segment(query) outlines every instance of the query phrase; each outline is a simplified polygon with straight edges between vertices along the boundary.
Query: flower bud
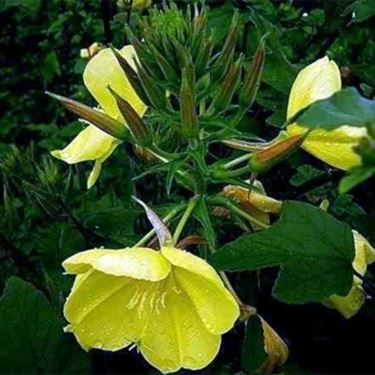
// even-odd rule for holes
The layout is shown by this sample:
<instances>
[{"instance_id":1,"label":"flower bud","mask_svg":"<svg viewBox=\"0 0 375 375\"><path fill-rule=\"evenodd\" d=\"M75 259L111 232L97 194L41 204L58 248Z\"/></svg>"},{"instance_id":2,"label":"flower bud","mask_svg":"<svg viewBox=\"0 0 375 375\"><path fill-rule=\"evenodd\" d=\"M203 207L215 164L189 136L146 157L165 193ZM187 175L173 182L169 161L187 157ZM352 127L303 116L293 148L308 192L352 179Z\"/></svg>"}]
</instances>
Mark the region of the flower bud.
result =
<instances>
[{"instance_id":1,"label":"flower bud","mask_svg":"<svg viewBox=\"0 0 375 375\"><path fill-rule=\"evenodd\" d=\"M265 36L260 41L258 48L255 54L251 64L247 71L244 79L244 83L239 95L239 103L241 107L246 108L251 107L254 102L256 96L259 88L264 65L265 57Z\"/></svg>"},{"instance_id":2,"label":"flower bud","mask_svg":"<svg viewBox=\"0 0 375 375\"><path fill-rule=\"evenodd\" d=\"M107 87L115 99L120 112L125 120L129 128L137 143L142 146L149 146L152 142L152 136L151 129L148 129L141 118L128 102L119 95L110 87Z\"/></svg>"},{"instance_id":3,"label":"flower bud","mask_svg":"<svg viewBox=\"0 0 375 375\"><path fill-rule=\"evenodd\" d=\"M225 76L216 96L215 97L212 104L217 110L225 110L230 104L234 93L238 84L241 70L241 56L236 62L231 65L228 72Z\"/></svg>"},{"instance_id":4,"label":"flower bud","mask_svg":"<svg viewBox=\"0 0 375 375\"><path fill-rule=\"evenodd\" d=\"M233 15L232 23L229 29L228 33L223 49L220 54L215 63L212 70L212 73L215 79L219 79L225 74L233 59L234 54L238 36L238 27L239 15L237 11Z\"/></svg>"},{"instance_id":5,"label":"flower bud","mask_svg":"<svg viewBox=\"0 0 375 375\"><path fill-rule=\"evenodd\" d=\"M125 125L120 122L115 120L104 113L98 110L85 105L78 102L65 97L48 92L46 94L60 101L62 105L70 111L76 114L83 119L94 125L106 133L116 138L121 140L125 140L129 139L129 134L128 130Z\"/></svg>"},{"instance_id":6,"label":"flower bud","mask_svg":"<svg viewBox=\"0 0 375 375\"><path fill-rule=\"evenodd\" d=\"M257 152L253 154L249 161L250 168L254 172L262 172L267 170L287 157L292 153L298 149L304 140L306 134L301 134L286 139L272 145L268 148Z\"/></svg>"},{"instance_id":7,"label":"flower bud","mask_svg":"<svg viewBox=\"0 0 375 375\"><path fill-rule=\"evenodd\" d=\"M180 94L181 118L182 131L185 136L190 139L193 138L197 138L199 133L199 128L198 121L196 113L195 104L195 100L194 91L191 85L191 82L189 82L186 69L182 69L182 82Z\"/></svg>"},{"instance_id":8,"label":"flower bud","mask_svg":"<svg viewBox=\"0 0 375 375\"><path fill-rule=\"evenodd\" d=\"M140 81L137 73L131 66L128 62L114 47L110 46L111 49L117 61L124 72L132 87L133 87L137 94L143 102L147 102L147 96L144 91Z\"/></svg>"}]
</instances>

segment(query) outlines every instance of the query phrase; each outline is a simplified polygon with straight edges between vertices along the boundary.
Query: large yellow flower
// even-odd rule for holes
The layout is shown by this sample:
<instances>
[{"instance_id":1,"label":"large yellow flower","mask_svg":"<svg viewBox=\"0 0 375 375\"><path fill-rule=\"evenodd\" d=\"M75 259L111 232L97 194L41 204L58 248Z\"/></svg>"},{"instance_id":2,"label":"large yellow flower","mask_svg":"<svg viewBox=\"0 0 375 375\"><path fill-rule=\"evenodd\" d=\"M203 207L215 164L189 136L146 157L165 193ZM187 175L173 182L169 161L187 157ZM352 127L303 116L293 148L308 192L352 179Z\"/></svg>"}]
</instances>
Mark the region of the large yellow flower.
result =
<instances>
[{"instance_id":1,"label":"large yellow flower","mask_svg":"<svg viewBox=\"0 0 375 375\"><path fill-rule=\"evenodd\" d=\"M362 286L362 281L358 276L353 276L353 284L351 289L347 296L340 296L334 295L328 298L324 303L328 307L338 310L345 318L350 318L356 314L365 302L366 296ZM367 266L375 261L375 250L364 237L354 230L353 232L355 247L355 257L353 263L353 267L358 274L364 276L367 270Z\"/></svg>"},{"instance_id":2,"label":"large yellow flower","mask_svg":"<svg viewBox=\"0 0 375 375\"><path fill-rule=\"evenodd\" d=\"M141 117L146 112L146 106L139 98L129 82L124 72L117 61L111 49L107 48L102 50L89 61L86 67L83 75L84 83L90 92L99 104L101 110L111 117L124 123L126 123L118 108L115 99L109 91L108 85L123 98L129 102ZM79 133L68 146L61 150L55 150L51 152L53 156L70 164L78 163L84 161L95 161L94 167L88 179L87 186L88 188L92 187L97 180L100 173L102 164L112 153L120 142L119 140L104 132L93 125L90 125ZM124 46L119 52L135 70L134 58L136 57L134 48L131 46Z\"/></svg>"},{"instance_id":3,"label":"large yellow flower","mask_svg":"<svg viewBox=\"0 0 375 375\"><path fill-rule=\"evenodd\" d=\"M287 113L287 119L292 118L297 112L318 100L325 99L341 89L341 79L340 72L335 62L325 57L316 61L303 69L298 75L292 87L290 94ZM328 164L341 169L346 170L360 164L360 158L358 154L353 151L353 146L357 145L362 137L366 135L366 129L347 126L343 126L335 130L329 131L319 129L311 131L303 142L302 146L305 150ZM287 127L288 134L292 136L306 132L306 128L300 126L295 123Z\"/></svg>"},{"instance_id":4,"label":"large yellow flower","mask_svg":"<svg viewBox=\"0 0 375 375\"><path fill-rule=\"evenodd\" d=\"M239 314L239 308L234 298L224 286L216 271L203 260L187 252L171 247L163 247L160 252L147 248L131 248L120 250L111 250L95 249L79 253L66 260L63 264L66 271L77 276L70 295L65 303L64 314L69 323L67 330L73 332L81 346L85 349L96 348L113 351L135 344L147 361L164 373L176 371L181 368L196 369L203 368L214 359L220 347L221 335L231 329Z\"/></svg>"}]
</instances>

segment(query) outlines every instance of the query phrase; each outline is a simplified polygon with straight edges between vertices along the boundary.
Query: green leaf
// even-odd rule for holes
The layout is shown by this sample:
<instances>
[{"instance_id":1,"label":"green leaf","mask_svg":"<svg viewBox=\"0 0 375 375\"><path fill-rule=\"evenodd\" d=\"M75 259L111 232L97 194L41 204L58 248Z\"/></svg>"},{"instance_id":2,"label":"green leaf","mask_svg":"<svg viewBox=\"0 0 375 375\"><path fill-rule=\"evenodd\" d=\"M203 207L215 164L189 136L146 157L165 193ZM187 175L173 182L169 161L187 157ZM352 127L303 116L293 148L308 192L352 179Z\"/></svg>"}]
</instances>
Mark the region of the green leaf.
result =
<instances>
[{"instance_id":1,"label":"green leaf","mask_svg":"<svg viewBox=\"0 0 375 375\"><path fill-rule=\"evenodd\" d=\"M259 369L263 364L266 360L268 356L265 350L263 327L262 326L261 320L256 314L248 320L246 328L245 336L242 348L241 361L243 369L247 372L253 372Z\"/></svg>"},{"instance_id":2,"label":"green leaf","mask_svg":"<svg viewBox=\"0 0 375 375\"><path fill-rule=\"evenodd\" d=\"M90 373L88 356L79 348L72 336L63 332L63 323L42 293L36 289L30 284L16 277L12 277L8 281L0 301L0 373L23 373L27 374L38 373L65 373L69 374L76 373Z\"/></svg>"},{"instance_id":3,"label":"green leaf","mask_svg":"<svg viewBox=\"0 0 375 375\"><path fill-rule=\"evenodd\" d=\"M352 18L351 22L353 23L357 23L362 22L375 15L375 5L374 0L356 0L344 10L343 15L347 15L351 13L352 13Z\"/></svg>"},{"instance_id":4,"label":"green leaf","mask_svg":"<svg viewBox=\"0 0 375 375\"><path fill-rule=\"evenodd\" d=\"M306 164L302 165L297 168L297 172L290 180L291 185L298 187L314 179L323 175L324 175L324 172L310 165Z\"/></svg>"},{"instance_id":5,"label":"green leaf","mask_svg":"<svg viewBox=\"0 0 375 375\"><path fill-rule=\"evenodd\" d=\"M301 111L289 121L289 123L296 122L300 125L313 129L320 128L331 130L344 125L360 127L365 127L375 123L375 101L367 99L361 96L355 88L346 88L336 93L330 97L324 100L317 101Z\"/></svg>"},{"instance_id":6,"label":"green leaf","mask_svg":"<svg viewBox=\"0 0 375 375\"><path fill-rule=\"evenodd\" d=\"M333 294L345 295L349 292L353 279L352 264L354 256L354 244L352 232L349 227L322 210L306 203L288 201L283 204L283 208L280 220L270 228L259 233L245 235L219 249L217 253L211 257L211 263L218 269L231 271L252 270L280 265L280 272L273 291L275 297L287 303L305 303L311 301L319 301Z\"/></svg>"},{"instance_id":7,"label":"green leaf","mask_svg":"<svg viewBox=\"0 0 375 375\"><path fill-rule=\"evenodd\" d=\"M339 191L341 194L346 193L359 184L363 182L371 177L375 175L375 167L362 166L349 171L348 174L344 177L341 179L339 186Z\"/></svg>"}]
</instances>

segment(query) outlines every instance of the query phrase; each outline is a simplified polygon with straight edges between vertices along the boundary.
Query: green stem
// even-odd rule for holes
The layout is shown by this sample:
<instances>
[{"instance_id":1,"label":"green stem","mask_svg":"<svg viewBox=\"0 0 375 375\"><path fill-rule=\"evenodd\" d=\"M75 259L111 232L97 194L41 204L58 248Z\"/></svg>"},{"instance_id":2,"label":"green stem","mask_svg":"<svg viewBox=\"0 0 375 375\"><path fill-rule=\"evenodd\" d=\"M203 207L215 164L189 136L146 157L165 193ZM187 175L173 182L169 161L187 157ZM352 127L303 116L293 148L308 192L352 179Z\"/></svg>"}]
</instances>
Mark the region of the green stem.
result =
<instances>
[{"instance_id":1,"label":"green stem","mask_svg":"<svg viewBox=\"0 0 375 375\"><path fill-rule=\"evenodd\" d=\"M251 154L245 154L231 161L224 164L224 168L227 169L229 169L245 161L246 161L251 158Z\"/></svg>"},{"instance_id":2,"label":"green stem","mask_svg":"<svg viewBox=\"0 0 375 375\"><path fill-rule=\"evenodd\" d=\"M213 204L217 204L225 207L231 211L239 216L244 218L254 224L263 229L266 229L270 227L270 225L264 223L253 217L244 211L240 208L233 202L223 197L218 197L218 196L210 199L210 203Z\"/></svg>"},{"instance_id":3,"label":"green stem","mask_svg":"<svg viewBox=\"0 0 375 375\"><path fill-rule=\"evenodd\" d=\"M249 173L251 170L249 165L246 165L246 166L236 169L237 170L228 171L228 176L232 177L236 177L242 175L246 173Z\"/></svg>"},{"instance_id":4,"label":"green stem","mask_svg":"<svg viewBox=\"0 0 375 375\"><path fill-rule=\"evenodd\" d=\"M247 111L247 109L241 109L243 110L239 110L231 122L230 126L233 128L236 128L239 124L245 115Z\"/></svg>"},{"instance_id":5,"label":"green stem","mask_svg":"<svg viewBox=\"0 0 375 375\"><path fill-rule=\"evenodd\" d=\"M173 235L173 244L175 245L177 242L187 222L187 221L195 207L200 197L199 195L195 195L189 202L186 209L179 222L177 226Z\"/></svg>"},{"instance_id":6,"label":"green stem","mask_svg":"<svg viewBox=\"0 0 375 375\"><path fill-rule=\"evenodd\" d=\"M167 223L173 218L186 207L186 204L180 206L175 208L171 211L162 219L163 223ZM139 247L143 245L149 241L155 234L156 233L155 229L151 229L144 237L142 237L140 241L139 241L133 246L135 247Z\"/></svg>"},{"instance_id":7,"label":"green stem","mask_svg":"<svg viewBox=\"0 0 375 375\"><path fill-rule=\"evenodd\" d=\"M244 305L244 304L231 284L227 276L224 271L220 271L219 273L226 287L230 292L238 304L240 306Z\"/></svg>"}]
</instances>

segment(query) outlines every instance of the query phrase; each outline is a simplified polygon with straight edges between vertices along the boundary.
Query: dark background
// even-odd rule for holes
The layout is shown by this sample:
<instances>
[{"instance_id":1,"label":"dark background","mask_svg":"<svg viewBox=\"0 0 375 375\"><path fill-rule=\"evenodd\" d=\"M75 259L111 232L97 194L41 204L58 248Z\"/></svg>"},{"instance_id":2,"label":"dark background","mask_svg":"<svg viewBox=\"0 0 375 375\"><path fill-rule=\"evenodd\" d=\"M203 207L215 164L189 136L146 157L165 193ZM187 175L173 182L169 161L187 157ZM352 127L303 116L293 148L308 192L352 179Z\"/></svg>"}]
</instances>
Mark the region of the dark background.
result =
<instances>
[{"instance_id":1,"label":"dark background","mask_svg":"<svg viewBox=\"0 0 375 375\"><path fill-rule=\"evenodd\" d=\"M31 0L2 0L0 6L0 175L0 290L13 274L39 289L53 307L57 318L61 319L61 307L72 280L62 276L61 261L71 254L104 243L108 246L116 246L136 240L145 228L144 220L137 218L139 211L127 203L134 188L127 171L137 169L134 156L119 152L109 161L97 186L88 193L85 189L86 164L70 167L48 157L49 151L67 143L82 127L73 116L63 111L57 103L43 93L47 89L89 104L94 104L83 85L81 76L87 60L80 58L80 50L96 42L120 46L127 42L122 28L128 19L136 27L138 14L117 6L117 1ZM355 85L365 96L373 98L375 78L375 51L374 12L369 1L339 0L283 1L250 0L246 1L211 1L210 22L215 40L219 43L223 38L235 7L240 9L245 21L242 38L242 48L251 55L256 46L256 27L250 22L249 9L262 15L277 34L276 43L280 43L284 65L277 60L270 46L262 87L253 111L252 130L256 133L260 124L268 123L267 132L270 138L277 133L285 112L290 85L299 68L327 54L341 66L344 85ZM370 299L358 315L347 321L336 312L316 304L297 306L283 304L271 298L271 289L278 270L266 270L257 275L245 273L231 277L244 300L257 308L289 345L291 356L281 373L375 373L371 339L375 336L375 303ZM315 203L325 198L331 200L330 212L359 231L374 244L375 239L374 222L374 186L371 180L348 194L339 196L335 186L343 174L326 166L301 151L263 178L268 194L280 199L301 199ZM90 358L93 373L155 373L135 351L124 350L118 353L92 352ZM234 330L225 336L220 355L203 373L233 373L240 370L239 356L244 327L239 322ZM167 209L169 203L163 199L162 181L152 177L136 188L145 196L161 191L154 199L160 206L160 213ZM0 366L1 373L12 372L6 363ZM227 240L239 234L233 227ZM374 289L368 289L369 299L374 293ZM17 361L19 353L8 361ZM352 20L353 10L359 18ZM80 350L71 339L69 344ZM91 366L85 364L87 373ZM182 8L187 2L179 2Z\"/></svg>"}]
</instances>

